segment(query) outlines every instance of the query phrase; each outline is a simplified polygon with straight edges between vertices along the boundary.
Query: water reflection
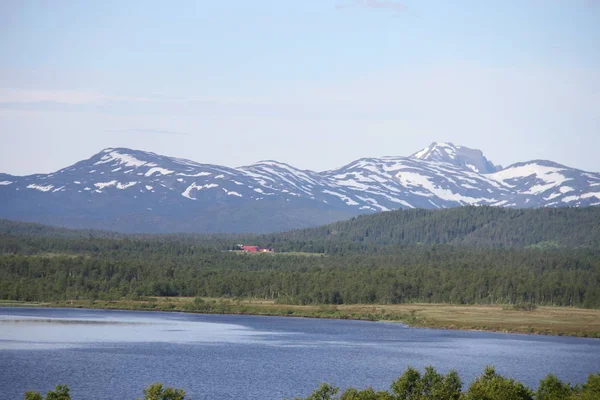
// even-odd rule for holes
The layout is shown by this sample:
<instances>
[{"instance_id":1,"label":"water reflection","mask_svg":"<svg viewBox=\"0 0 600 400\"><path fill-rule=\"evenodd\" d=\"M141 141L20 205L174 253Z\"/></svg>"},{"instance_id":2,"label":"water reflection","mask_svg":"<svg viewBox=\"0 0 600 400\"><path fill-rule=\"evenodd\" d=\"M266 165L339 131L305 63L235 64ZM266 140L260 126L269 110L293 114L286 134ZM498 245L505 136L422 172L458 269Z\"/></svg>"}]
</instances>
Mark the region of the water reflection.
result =
<instances>
[{"instance_id":1,"label":"water reflection","mask_svg":"<svg viewBox=\"0 0 600 400\"><path fill-rule=\"evenodd\" d=\"M99 343L133 342L204 343L237 343L259 341L266 336L282 336L286 332L267 332L236 324L187 320L176 315L165 318L165 315L148 316L126 315L108 312L99 316L87 316L43 318L15 313L11 315L0 315L0 349L44 349L81 347Z\"/></svg>"}]
</instances>

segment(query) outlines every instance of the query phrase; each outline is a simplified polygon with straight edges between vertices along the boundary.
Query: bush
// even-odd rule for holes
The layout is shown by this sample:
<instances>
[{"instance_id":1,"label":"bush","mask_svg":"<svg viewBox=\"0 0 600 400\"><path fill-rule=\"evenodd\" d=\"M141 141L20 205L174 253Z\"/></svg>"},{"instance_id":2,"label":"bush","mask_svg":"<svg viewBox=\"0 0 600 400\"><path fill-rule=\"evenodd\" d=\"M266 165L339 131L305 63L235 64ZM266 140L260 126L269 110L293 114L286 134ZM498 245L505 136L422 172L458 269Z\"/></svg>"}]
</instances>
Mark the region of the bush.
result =
<instances>
[{"instance_id":1,"label":"bush","mask_svg":"<svg viewBox=\"0 0 600 400\"><path fill-rule=\"evenodd\" d=\"M523 384L514 380L505 378L497 374L494 367L490 366L486 366L483 374L474 381L469 388L466 394L466 400L533 400L533 392Z\"/></svg>"},{"instance_id":2,"label":"bush","mask_svg":"<svg viewBox=\"0 0 600 400\"><path fill-rule=\"evenodd\" d=\"M484 371L470 386L466 392L461 392L462 383L456 371L452 370L445 375L438 373L433 367L428 366L423 374L410 366L391 386L391 393L387 391L376 391L371 387L361 390L350 388L346 389L340 396L336 396L340 389L325 382L304 400L534 400L600 400L600 374L590 374L586 383L575 387L561 381L555 375L549 375L541 381L536 394L521 383L497 374L494 367L486 366ZM185 400L185 392L181 389L165 387L160 383L155 383L143 390L145 398L137 400ZM57 385L55 390L47 393L46 400L70 400L69 388L65 385ZM25 400L43 400L42 395L37 392L30 391L25 393Z\"/></svg>"}]
</instances>

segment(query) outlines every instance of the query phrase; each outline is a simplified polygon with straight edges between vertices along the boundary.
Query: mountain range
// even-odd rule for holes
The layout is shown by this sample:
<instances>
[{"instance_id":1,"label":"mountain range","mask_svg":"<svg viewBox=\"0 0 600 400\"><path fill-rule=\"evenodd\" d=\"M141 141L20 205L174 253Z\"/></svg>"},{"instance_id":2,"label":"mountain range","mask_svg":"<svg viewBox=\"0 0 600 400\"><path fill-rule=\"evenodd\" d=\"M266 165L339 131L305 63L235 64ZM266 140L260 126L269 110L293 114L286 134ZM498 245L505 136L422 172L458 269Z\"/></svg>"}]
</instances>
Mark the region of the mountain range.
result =
<instances>
[{"instance_id":1,"label":"mountain range","mask_svg":"<svg viewBox=\"0 0 600 400\"><path fill-rule=\"evenodd\" d=\"M587 172L545 160L536 160L517 163L504 168L489 161L481 151L448 143L434 143L407 157L361 158L337 169L320 172L299 169L287 164L270 160L236 168L207 164L125 148L107 148L87 159L52 173L23 176L0 174L0 218L28 221L75 228L104 229L125 232L165 233L170 232L273 232L319 225L349 218L361 214L408 208L438 209L469 205L482 205L524 208L600 205L600 173Z\"/></svg>"}]
</instances>

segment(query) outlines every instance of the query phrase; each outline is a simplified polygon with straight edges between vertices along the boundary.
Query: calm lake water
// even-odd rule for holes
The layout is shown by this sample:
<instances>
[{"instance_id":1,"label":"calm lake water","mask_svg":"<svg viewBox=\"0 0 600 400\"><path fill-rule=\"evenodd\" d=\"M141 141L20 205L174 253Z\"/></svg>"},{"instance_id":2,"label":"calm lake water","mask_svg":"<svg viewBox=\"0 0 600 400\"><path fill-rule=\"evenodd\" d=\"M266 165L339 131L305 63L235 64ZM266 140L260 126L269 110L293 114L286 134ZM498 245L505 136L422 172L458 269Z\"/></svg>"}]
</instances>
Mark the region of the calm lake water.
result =
<instances>
[{"instance_id":1,"label":"calm lake water","mask_svg":"<svg viewBox=\"0 0 600 400\"><path fill-rule=\"evenodd\" d=\"M272 317L65 309L0 308L0 395L8 399L22 399L25 391L36 390L44 393L60 383L69 384L73 399L134 399L142 396L142 389L157 380L169 386L182 387L192 399L278 399L309 395L323 380L343 388L348 386L384 389L410 365L421 369L431 364L444 373L455 367L467 384L481 373L486 364L494 364L499 372L537 388L539 379L551 372L572 383L585 382L589 373L600 372L600 340L407 328L401 324Z\"/></svg>"}]
</instances>

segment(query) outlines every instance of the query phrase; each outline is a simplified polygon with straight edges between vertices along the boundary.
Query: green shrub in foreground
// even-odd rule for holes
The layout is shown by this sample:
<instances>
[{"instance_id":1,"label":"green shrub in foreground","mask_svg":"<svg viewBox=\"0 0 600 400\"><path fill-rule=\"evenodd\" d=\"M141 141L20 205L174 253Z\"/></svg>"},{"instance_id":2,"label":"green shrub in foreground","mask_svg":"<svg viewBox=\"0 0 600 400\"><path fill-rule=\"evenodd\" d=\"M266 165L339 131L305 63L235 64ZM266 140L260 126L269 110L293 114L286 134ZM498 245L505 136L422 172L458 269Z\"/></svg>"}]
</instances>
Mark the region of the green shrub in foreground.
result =
<instances>
[{"instance_id":1,"label":"green shrub in foreground","mask_svg":"<svg viewBox=\"0 0 600 400\"><path fill-rule=\"evenodd\" d=\"M391 384L391 391L376 391L371 387L364 389L348 388L338 395L340 389L325 382L305 399L298 398L294 400L596 400L600 399L600 374L590 374L585 384L572 386L551 375L541 380L536 393L520 382L499 375L493 366L486 366L483 373L473 381L466 391L462 390L463 384L457 372L453 370L443 375L430 366L422 373L411 366ZM160 383L156 383L143 390L144 398L138 400L186 400L185 390L165 387ZM45 400L71 400L68 385L57 385L55 390L47 393ZM30 391L25 394L25 400L44 400L43 396L37 392Z\"/></svg>"},{"instance_id":2,"label":"green shrub in foreground","mask_svg":"<svg viewBox=\"0 0 600 400\"><path fill-rule=\"evenodd\" d=\"M371 388L360 390L353 388L348 388L338 396L339 388L323 383L318 389L305 399L295 400L594 400L600 399L600 374L589 375L587 383L573 387L568 383L563 382L553 375L549 375L540 382L537 392L533 391L521 383L511 378L506 378L498 374L494 367L487 366L482 375L475 379L466 391L462 392L462 383L456 371L452 370L445 375L439 373L432 367L427 367L423 374L414 368L410 367L396 380L391 385L391 391L376 391Z\"/></svg>"},{"instance_id":3,"label":"green shrub in foreground","mask_svg":"<svg viewBox=\"0 0 600 400\"><path fill-rule=\"evenodd\" d=\"M183 389L177 389L170 387L164 388L161 383L155 383L143 390L144 394L144 398L138 400L185 400L185 393ZM72 400L71 399L68 386L64 385L57 385L55 391L51 391L46 394L45 400ZM25 393L25 400L44 400L43 396L39 392L29 391Z\"/></svg>"}]
</instances>

